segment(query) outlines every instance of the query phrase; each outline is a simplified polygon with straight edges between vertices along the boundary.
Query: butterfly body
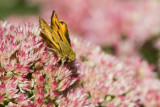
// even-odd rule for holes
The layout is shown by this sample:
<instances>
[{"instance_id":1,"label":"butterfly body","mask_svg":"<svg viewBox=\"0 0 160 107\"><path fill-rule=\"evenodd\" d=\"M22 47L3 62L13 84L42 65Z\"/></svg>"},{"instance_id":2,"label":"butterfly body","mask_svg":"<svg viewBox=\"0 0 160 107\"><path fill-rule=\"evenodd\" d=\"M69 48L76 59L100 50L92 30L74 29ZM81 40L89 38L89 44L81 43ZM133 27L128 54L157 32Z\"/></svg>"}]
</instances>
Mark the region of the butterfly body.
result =
<instances>
[{"instance_id":1,"label":"butterfly body","mask_svg":"<svg viewBox=\"0 0 160 107\"><path fill-rule=\"evenodd\" d=\"M58 19L58 17L54 10L51 18L51 26L48 25L43 18L40 17L39 20L40 26L42 30L42 35L41 35L44 40L50 45L50 49L54 51L57 55L58 57L58 61L56 62L62 61L62 64L64 64L64 62L71 62L75 60L76 58L76 56L73 50L72 50L70 41L69 32L67 26L67 24L63 21Z\"/></svg>"},{"instance_id":2,"label":"butterfly body","mask_svg":"<svg viewBox=\"0 0 160 107\"><path fill-rule=\"evenodd\" d=\"M72 49L69 45L67 47L66 43L65 43L61 41L60 42L60 47L62 47L63 48L62 53L58 53L60 60L61 58L64 62L68 61L66 62L70 62L76 59L76 56Z\"/></svg>"}]
</instances>

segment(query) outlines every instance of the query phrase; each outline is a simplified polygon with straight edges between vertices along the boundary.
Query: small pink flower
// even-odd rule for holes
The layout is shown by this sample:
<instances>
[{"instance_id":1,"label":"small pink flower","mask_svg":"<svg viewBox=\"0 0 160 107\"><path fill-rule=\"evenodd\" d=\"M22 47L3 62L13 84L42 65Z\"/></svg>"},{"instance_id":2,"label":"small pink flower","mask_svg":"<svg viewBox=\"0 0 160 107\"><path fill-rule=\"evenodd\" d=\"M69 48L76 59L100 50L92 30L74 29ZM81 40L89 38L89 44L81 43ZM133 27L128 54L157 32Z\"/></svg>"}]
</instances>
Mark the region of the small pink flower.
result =
<instances>
[{"instance_id":1,"label":"small pink flower","mask_svg":"<svg viewBox=\"0 0 160 107\"><path fill-rule=\"evenodd\" d=\"M2 104L4 99L2 95L0 93L0 104Z\"/></svg>"},{"instance_id":2,"label":"small pink flower","mask_svg":"<svg viewBox=\"0 0 160 107\"><path fill-rule=\"evenodd\" d=\"M58 84L56 81L52 81L54 82L51 82L50 87L52 89L56 89L56 88Z\"/></svg>"},{"instance_id":3,"label":"small pink flower","mask_svg":"<svg viewBox=\"0 0 160 107\"><path fill-rule=\"evenodd\" d=\"M35 91L37 92L41 92L39 93L43 92L43 86L36 86L36 87Z\"/></svg>"},{"instance_id":4,"label":"small pink flower","mask_svg":"<svg viewBox=\"0 0 160 107\"><path fill-rule=\"evenodd\" d=\"M52 100L56 98L57 95L58 97L59 93L56 91L51 91L50 93L50 97Z\"/></svg>"},{"instance_id":5,"label":"small pink flower","mask_svg":"<svg viewBox=\"0 0 160 107\"><path fill-rule=\"evenodd\" d=\"M39 99L35 100L34 105L37 106L41 106L43 103L43 99L37 98Z\"/></svg>"},{"instance_id":6,"label":"small pink flower","mask_svg":"<svg viewBox=\"0 0 160 107\"><path fill-rule=\"evenodd\" d=\"M0 82L0 94L4 94L6 90L6 85L5 84Z\"/></svg>"},{"instance_id":7,"label":"small pink flower","mask_svg":"<svg viewBox=\"0 0 160 107\"><path fill-rule=\"evenodd\" d=\"M59 83L57 89L58 87L58 91L63 91L65 89L70 86L71 80L71 79L66 78L64 79Z\"/></svg>"},{"instance_id":8,"label":"small pink flower","mask_svg":"<svg viewBox=\"0 0 160 107\"><path fill-rule=\"evenodd\" d=\"M89 106L87 98L87 95L84 90L80 88L81 89L75 90L73 90L73 89L69 91L66 97L59 97L58 101L59 99L59 106L63 107L67 107L68 106L73 107L80 106L81 107L85 106Z\"/></svg>"},{"instance_id":9,"label":"small pink flower","mask_svg":"<svg viewBox=\"0 0 160 107\"><path fill-rule=\"evenodd\" d=\"M44 77L41 75L38 80L37 83L39 86L42 86L44 82Z\"/></svg>"}]
</instances>

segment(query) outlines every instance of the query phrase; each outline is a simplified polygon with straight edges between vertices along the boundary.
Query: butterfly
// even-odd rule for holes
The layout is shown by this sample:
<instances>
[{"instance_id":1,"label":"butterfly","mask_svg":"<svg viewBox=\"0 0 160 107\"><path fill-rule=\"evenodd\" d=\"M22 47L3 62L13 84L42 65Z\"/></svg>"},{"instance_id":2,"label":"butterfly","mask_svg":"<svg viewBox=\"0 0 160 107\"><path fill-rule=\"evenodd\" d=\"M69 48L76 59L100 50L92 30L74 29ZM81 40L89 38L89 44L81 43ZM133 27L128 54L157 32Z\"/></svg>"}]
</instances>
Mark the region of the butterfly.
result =
<instances>
[{"instance_id":1,"label":"butterfly","mask_svg":"<svg viewBox=\"0 0 160 107\"><path fill-rule=\"evenodd\" d=\"M68 29L67 25L63 20L59 20L57 15L55 11L52 12L51 21L51 25L49 26L43 18L39 17L39 20L40 28L43 30L41 31L42 35L41 35L44 40L49 44L51 48L48 48L52 50L57 54L58 58L57 62L61 61L62 63L62 67L65 62L71 62L75 60L76 59L76 55L72 49L71 47L71 43ZM88 60L86 58L82 57L80 57L84 60Z\"/></svg>"}]
</instances>

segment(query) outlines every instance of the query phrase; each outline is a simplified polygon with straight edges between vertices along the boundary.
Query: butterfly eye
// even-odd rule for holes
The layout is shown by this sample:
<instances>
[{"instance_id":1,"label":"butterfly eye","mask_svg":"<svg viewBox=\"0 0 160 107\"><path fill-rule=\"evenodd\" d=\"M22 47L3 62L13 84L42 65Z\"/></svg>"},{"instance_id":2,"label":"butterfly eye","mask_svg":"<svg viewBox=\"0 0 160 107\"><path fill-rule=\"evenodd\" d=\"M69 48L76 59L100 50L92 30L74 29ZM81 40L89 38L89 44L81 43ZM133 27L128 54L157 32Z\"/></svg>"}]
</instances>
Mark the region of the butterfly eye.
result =
<instances>
[{"instance_id":1,"label":"butterfly eye","mask_svg":"<svg viewBox=\"0 0 160 107\"><path fill-rule=\"evenodd\" d=\"M67 56L65 56L66 61L70 60L69 59L69 57Z\"/></svg>"}]
</instances>

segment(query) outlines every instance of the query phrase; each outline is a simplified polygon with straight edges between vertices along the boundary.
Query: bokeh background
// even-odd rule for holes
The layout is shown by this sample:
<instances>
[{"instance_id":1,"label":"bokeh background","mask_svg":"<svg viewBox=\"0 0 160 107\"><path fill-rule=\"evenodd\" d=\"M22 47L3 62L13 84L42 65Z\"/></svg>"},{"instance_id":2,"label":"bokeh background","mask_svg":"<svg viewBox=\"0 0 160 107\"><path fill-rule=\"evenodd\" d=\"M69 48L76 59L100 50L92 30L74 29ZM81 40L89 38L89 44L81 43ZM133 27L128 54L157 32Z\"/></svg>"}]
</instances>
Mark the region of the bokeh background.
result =
<instances>
[{"instance_id":1,"label":"bokeh background","mask_svg":"<svg viewBox=\"0 0 160 107\"><path fill-rule=\"evenodd\" d=\"M59 19L63 19L67 22L70 32L71 36L73 34L93 43L101 46L103 51L109 54L111 54L121 59L132 57L139 58L142 60L146 60L152 67L157 74L160 79L160 0L99 0L40 0L0 0L0 20L6 20L9 22L14 24L15 26L26 22L34 23L32 22L38 23L38 17L40 16L44 18L50 24L50 19L53 9L58 13Z\"/></svg>"}]
</instances>

